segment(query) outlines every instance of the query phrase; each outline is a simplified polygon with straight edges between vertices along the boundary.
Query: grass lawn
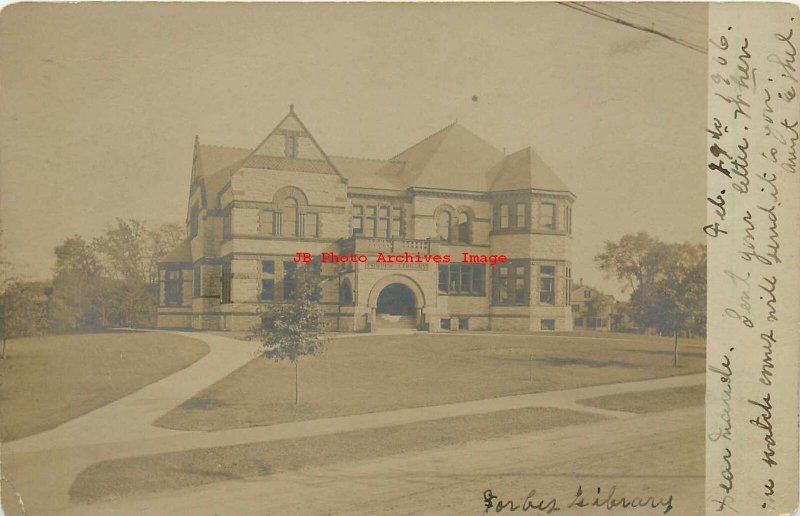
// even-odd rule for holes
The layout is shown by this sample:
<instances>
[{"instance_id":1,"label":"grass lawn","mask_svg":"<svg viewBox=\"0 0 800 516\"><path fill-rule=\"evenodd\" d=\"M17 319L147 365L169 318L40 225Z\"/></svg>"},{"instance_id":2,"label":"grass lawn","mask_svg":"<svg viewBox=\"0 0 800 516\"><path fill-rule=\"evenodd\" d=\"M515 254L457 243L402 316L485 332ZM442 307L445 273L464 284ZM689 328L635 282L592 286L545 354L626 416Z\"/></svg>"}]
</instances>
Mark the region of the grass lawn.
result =
<instances>
[{"instance_id":1,"label":"grass lawn","mask_svg":"<svg viewBox=\"0 0 800 516\"><path fill-rule=\"evenodd\" d=\"M690 386L620 394L585 399L578 402L582 404L603 409L631 412L642 414L647 413L680 409L703 405L705 400L705 385Z\"/></svg>"},{"instance_id":2,"label":"grass lawn","mask_svg":"<svg viewBox=\"0 0 800 516\"><path fill-rule=\"evenodd\" d=\"M8 358L0 361L0 441L9 441L44 431L122 397L185 367L196 361L208 352L208 346L200 341L171 334L147 332L106 332L102 333L53 336L10 340L8 344Z\"/></svg>"},{"instance_id":3,"label":"grass lawn","mask_svg":"<svg viewBox=\"0 0 800 516\"><path fill-rule=\"evenodd\" d=\"M300 406L294 406L294 368L288 363L276 363L263 358L257 358L160 418L155 424L168 428L192 430L214 430L266 425L282 422L371 412L573 388L583 386L632 381L705 371L705 342L698 340L681 342L680 368L672 368L672 341L668 338L594 333L590 336L534 335L525 336L468 334L456 335L374 335L333 339L323 356L302 358L300 362Z\"/></svg>"},{"instance_id":4,"label":"grass lawn","mask_svg":"<svg viewBox=\"0 0 800 516\"><path fill-rule=\"evenodd\" d=\"M588 423L603 420L602 416L554 408L528 408L419 422L390 427L355 431L319 436L159 454L106 461L94 464L79 474L69 491L72 500L89 503L114 498L190 487L228 480L261 477L290 470L420 451L477 440L538 431L556 427Z\"/></svg>"}]
</instances>

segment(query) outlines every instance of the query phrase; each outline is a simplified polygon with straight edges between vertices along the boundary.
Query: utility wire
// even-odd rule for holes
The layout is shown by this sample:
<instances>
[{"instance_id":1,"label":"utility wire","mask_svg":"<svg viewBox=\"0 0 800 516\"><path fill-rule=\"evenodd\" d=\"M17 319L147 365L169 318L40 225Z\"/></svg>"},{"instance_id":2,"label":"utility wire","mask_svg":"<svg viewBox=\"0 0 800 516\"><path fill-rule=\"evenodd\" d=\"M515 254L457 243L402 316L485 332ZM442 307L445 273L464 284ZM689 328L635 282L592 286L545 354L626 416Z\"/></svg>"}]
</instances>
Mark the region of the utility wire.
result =
<instances>
[{"instance_id":1,"label":"utility wire","mask_svg":"<svg viewBox=\"0 0 800 516\"><path fill-rule=\"evenodd\" d=\"M613 16L588 6L587 4L575 2L557 2L561 5L598 18L623 25L638 30L650 33L662 37L682 46L703 54L707 54L707 49L699 45L690 42L662 31L655 29L655 27L649 27Z\"/></svg>"}]
</instances>

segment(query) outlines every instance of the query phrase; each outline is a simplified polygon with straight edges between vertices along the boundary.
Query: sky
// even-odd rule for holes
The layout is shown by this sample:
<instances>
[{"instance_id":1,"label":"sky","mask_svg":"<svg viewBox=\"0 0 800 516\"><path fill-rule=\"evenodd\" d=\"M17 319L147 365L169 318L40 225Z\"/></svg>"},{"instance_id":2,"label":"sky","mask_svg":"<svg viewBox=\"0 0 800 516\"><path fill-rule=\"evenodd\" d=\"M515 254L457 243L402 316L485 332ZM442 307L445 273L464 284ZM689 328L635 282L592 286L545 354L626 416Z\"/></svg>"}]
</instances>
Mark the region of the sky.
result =
<instances>
[{"instance_id":1,"label":"sky","mask_svg":"<svg viewBox=\"0 0 800 516\"><path fill-rule=\"evenodd\" d=\"M0 11L0 220L6 254L20 274L35 280L49 277L55 258L52 249L67 237L78 233L89 239L102 233L117 217L146 219L151 226L185 220L194 136L203 143L254 148L285 115L290 103L327 154L386 159L456 120L488 142L510 153L530 145L575 192L573 277L618 295L617 281L605 277L591 261L606 241L644 230L666 241L703 242L705 183L706 56L660 37L593 17L556 4L112 4L78 3L74 4L15 4ZM630 16L705 39L706 5L658 4L639 9L626 3Z\"/></svg>"}]
</instances>

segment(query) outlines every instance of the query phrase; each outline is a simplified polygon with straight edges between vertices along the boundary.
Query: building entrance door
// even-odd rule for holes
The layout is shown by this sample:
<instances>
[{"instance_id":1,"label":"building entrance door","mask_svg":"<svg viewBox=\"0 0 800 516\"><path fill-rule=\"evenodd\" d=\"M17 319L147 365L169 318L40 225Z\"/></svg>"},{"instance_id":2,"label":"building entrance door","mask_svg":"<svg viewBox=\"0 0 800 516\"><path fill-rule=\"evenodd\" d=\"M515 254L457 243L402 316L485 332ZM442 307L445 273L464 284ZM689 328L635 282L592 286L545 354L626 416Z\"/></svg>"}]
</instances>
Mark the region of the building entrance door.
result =
<instances>
[{"instance_id":1,"label":"building entrance door","mask_svg":"<svg viewBox=\"0 0 800 516\"><path fill-rule=\"evenodd\" d=\"M379 329L393 328L402 329L416 329L416 303L415 296L411 289L405 285L398 283L392 283L384 288L380 293L377 300L376 313L376 323Z\"/></svg>"}]
</instances>

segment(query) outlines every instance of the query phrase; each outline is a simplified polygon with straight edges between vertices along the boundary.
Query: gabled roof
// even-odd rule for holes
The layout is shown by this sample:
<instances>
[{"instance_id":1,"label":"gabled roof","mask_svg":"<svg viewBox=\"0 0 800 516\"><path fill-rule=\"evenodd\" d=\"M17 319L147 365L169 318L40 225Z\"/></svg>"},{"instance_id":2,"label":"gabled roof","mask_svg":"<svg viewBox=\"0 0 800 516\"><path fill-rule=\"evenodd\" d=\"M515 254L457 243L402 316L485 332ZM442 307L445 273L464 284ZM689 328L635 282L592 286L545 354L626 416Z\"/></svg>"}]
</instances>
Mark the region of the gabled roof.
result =
<instances>
[{"instance_id":1,"label":"gabled roof","mask_svg":"<svg viewBox=\"0 0 800 516\"><path fill-rule=\"evenodd\" d=\"M569 189L544 161L533 151L530 146L506 157L491 185L491 191L504 191L526 189L532 189L559 192L569 192Z\"/></svg>"},{"instance_id":2,"label":"gabled roof","mask_svg":"<svg viewBox=\"0 0 800 516\"><path fill-rule=\"evenodd\" d=\"M244 161L243 166L257 168L271 168L304 172L328 174L334 174L345 179L296 114L293 105L290 105L290 111L284 118L252 152Z\"/></svg>"},{"instance_id":3,"label":"gabled roof","mask_svg":"<svg viewBox=\"0 0 800 516\"><path fill-rule=\"evenodd\" d=\"M185 239L169 253L160 259L159 258L159 263L191 263L193 262L190 243L189 239Z\"/></svg>"},{"instance_id":4,"label":"gabled roof","mask_svg":"<svg viewBox=\"0 0 800 516\"><path fill-rule=\"evenodd\" d=\"M198 144L197 148L199 152L197 157L199 176L202 178L207 178L224 168L228 168L248 156L252 151L252 149L230 147Z\"/></svg>"},{"instance_id":5,"label":"gabled roof","mask_svg":"<svg viewBox=\"0 0 800 516\"><path fill-rule=\"evenodd\" d=\"M459 124L453 123L390 159L391 162L400 163L404 166L399 174L400 181L405 185L411 187L474 191L487 191L489 186L487 182L487 172L504 158L503 152L494 147Z\"/></svg>"},{"instance_id":6,"label":"gabled roof","mask_svg":"<svg viewBox=\"0 0 800 516\"><path fill-rule=\"evenodd\" d=\"M331 160L339 170L346 177L349 186L360 188L395 190L405 190L397 174L402 169L402 164L388 161L339 156L330 156Z\"/></svg>"}]
</instances>

